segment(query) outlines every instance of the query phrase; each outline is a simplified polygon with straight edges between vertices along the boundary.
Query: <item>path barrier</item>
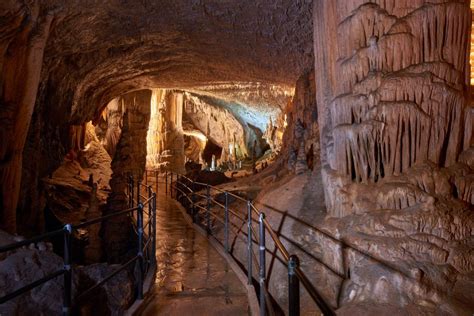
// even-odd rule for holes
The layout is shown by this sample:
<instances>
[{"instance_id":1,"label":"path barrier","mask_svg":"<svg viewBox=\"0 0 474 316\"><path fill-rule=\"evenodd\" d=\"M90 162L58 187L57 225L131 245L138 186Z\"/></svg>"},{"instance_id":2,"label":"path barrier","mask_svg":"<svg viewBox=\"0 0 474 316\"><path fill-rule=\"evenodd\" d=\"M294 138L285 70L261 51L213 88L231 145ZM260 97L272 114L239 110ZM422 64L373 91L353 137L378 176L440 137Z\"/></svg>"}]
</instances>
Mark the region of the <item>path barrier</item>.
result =
<instances>
[{"instance_id":1,"label":"path barrier","mask_svg":"<svg viewBox=\"0 0 474 316\"><path fill-rule=\"evenodd\" d=\"M205 183L197 182L183 175L168 171L161 174L155 170L146 170L145 179L153 179L157 191L160 183L165 185L164 192L181 203L191 217L194 223L200 226L207 232L208 236L213 238L220 243L227 253L231 253L230 233L233 233L246 244L246 266L240 265L247 274L248 284L253 284L255 274L257 275L255 284L258 284L258 293L261 316L274 315L273 305L268 290L268 283L266 277L266 253L274 254L267 248L266 239L267 234L271 238L280 255L279 260L287 266L288 276L288 310L290 316L298 316L300 312L300 283L323 314L329 316L335 315L334 311L325 301L315 288L301 269L297 255L290 254L266 218L264 213L257 209L251 201L231 192L223 190ZM239 212L229 207L230 199L239 200L246 206L245 212ZM223 242L218 238L215 227L218 224L222 225L224 231ZM214 198L212 193L216 193L219 198ZM253 251L256 246L258 255ZM222 212L215 211L216 208Z\"/></svg>"},{"instance_id":2,"label":"path barrier","mask_svg":"<svg viewBox=\"0 0 474 316\"><path fill-rule=\"evenodd\" d=\"M0 304L7 302L59 276L63 276L63 315L70 315L104 284L122 271L134 265L138 270L136 284L136 294L135 301L143 299L143 287L144 279L148 272L153 271L152 267L156 267L156 195L151 186L146 186L129 176L127 188L128 208L117 212L76 224L66 224L60 229L54 230L35 237L0 247L0 253L12 251L28 245L50 240L62 236L63 242L63 267L35 281L23 286L0 298ZM79 229L102 223L121 216L128 216L130 220L137 237L136 254L124 262L115 270L95 284L77 295L73 301L72 294L72 275L74 271L73 259L74 255L71 241L73 233ZM144 214L147 215L147 222L144 224Z\"/></svg>"}]
</instances>

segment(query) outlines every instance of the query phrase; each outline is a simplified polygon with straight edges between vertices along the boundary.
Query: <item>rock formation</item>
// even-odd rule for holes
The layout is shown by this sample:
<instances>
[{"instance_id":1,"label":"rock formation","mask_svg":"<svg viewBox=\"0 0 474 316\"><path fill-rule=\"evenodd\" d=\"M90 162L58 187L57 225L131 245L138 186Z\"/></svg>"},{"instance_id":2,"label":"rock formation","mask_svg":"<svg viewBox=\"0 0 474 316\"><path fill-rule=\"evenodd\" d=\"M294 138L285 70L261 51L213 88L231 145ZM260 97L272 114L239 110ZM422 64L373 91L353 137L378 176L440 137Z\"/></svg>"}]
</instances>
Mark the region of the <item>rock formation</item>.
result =
<instances>
[{"instance_id":1,"label":"rock formation","mask_svg":"<svg viewBox=\"0 0 474 316\"><path fill-rule=\"evenodd\" d=\"M111 192L108 198L107 205L105 209L104 215L110 214L129 208L128 199L126 194L129 177L132 176L135 181L142 181L145 170L147 153L145 141L148 129L150 114L150 104L152 92L148 90L135 91L121 97L119 101L124 103L125 111L123 119L123 125L120 138L117 144L114 157L111 166L113 174L110 182ZM133 241L131 237L131 223L128 216L121 216L111 219L103 224L103 234L105 245L106 254L109 262L122 262L124 255L128 252Z\"/></svg>"},{"instance_id":2,"label":"rock formation","mask_svg":"<svg viewBox=\"0 0 474 316\"><path fill-rule=\"evenodd\" d=\"M408 5L409 1L378 3L359 1L336 1L330 4L316 1L314 12L318 102L319 121L321 134L323 173L327 185L326 198L329 212L337 216L346 215L350 210L342 204L337 183L357 182L376 183L387 177L408 172L414 165L429 161L441 167L449 167L454 165L462 151L468 149L471 143L471 112L466 96L466 79L470 11L467 2L448 1L435 4L420 2L415 5Z\"/></svg>"},{"instance_id":3,"label":"rock formation","mask_svg":"<svg viewBox=\"0 0 474 316\"><path fill-rule=\"evenodd\" d=\"M358 313L406 313L418 314L439 312L454 315L468 315L474 311L472 292L474 288L472 238L474 224L471 180L472 170L472 110L469 103L468 68L467 60L470 13L467 1L441 1L434 3L421 1L330 1L314 0L314 26L316 101L296 108L300 113L315 111L318 124L311 138L297 126L312 115L303 115L299 122L290 114L283 147L292 149L287 153L293 169L303 146L297 140L313 141L315 171L282 178L263 191L258 199L272 222L278 227L289 248L300 256L303 268L326 300L343 315ZM269 280L273 292L284 307L286 300L278 266L273 280ZM320 146L314 137L320 133ZM286 195L293 196L290 200L279 198ZM326 204L319 203L324 195Z\"/></svg>"}]
</instances>

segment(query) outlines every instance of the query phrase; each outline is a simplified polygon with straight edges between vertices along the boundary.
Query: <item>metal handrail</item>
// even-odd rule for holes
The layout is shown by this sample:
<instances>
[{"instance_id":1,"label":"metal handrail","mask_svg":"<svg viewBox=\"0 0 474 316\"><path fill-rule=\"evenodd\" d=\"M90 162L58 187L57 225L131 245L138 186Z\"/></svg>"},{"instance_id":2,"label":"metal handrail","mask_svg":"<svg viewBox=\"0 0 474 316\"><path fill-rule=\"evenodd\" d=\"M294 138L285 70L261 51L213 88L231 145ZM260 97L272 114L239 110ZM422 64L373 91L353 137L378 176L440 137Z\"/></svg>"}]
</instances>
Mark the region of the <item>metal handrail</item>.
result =
<instances>
[{"instance_id":1,"label":"metal handrail","mask_svg":"<svg viewBox=\"0 0 474 316\"><path fill-rule=\"evenodd\" d=\"M225 230L224 248L229 251L228 239L229 237L229 231L235 231L231 226L235 226L239 229L235 236L242 234L248 238L242 238L247 241L248 246L248 266L247 270L250 283L253 278L253 272L251 261L256 261L259 272L260 294L260 314L265 316L266 310L265 305L268 300L266 284L265 259L265 252L277 255L265 247L265 232L267 230L277 250L282 254L284 263L288 265L289 287L289 299L290 303L289 307L290 315L299 315L299 283L300 281L310 296L322 312L326 315L334 315L332 308L326 303L311 283L299 266L298 258L294 255L291 255L261 211L250 201L242 197L228 191L208 185L209 184L194 181L188 177L171 172L165 172L165 183L168 184L168 173L171 177L170 186L180 193L180 197L185 196L192 205L193 221L195 220L194 213L195 208L206 211L207 225L208 232L212 234L210 230L210 217L216 218L219 222L224 224ZM246 203L248 210L247 219L242 218L228 207L228 197L230 196ZM225 205L210 196L210 189L225 194ZM243 228L238 226L228 219L228 213L241 220L244 226L247 221L247 227L248 231L246 234ZM211 204L224 209L225 215L224 221L215 213L210 211ZM191 183L193 187L197 185L201 186L201 191L207 187L207 194L198 193L189 188L189 186L183 183L183 179ZM259 263L252 246L255 242L259 247ZM207 202L207 206L199 205L194 199L196 196L202 198L201 202ZM252 226L253 222L259 223L259 235ZM183 185L191 192L187 193L178 187ZM158 184L158 177L155 172L155 176ZM177 176L173 182L173 174ZM193 199L188 198L191 193ZM257 241L256 236L260 237ZM253 215L257 215L256 219Z\"/></svg>"},{"instance_id":2,"label":"metal handrail","mask_svg":"<svg viewBox=\"0 0 474 316\"><path fill-rule=\"evenodd\" d=\"M138 254L134 257L123 264L116 270L108 275L100 281L76 297L74 306L99 287L129 266L133 262L139 262L140 273L138 273L138 284L137 299L143 299L143 275L145 271L144 253L150 255L148 246L152 244L153 256L146 260L156 266L156 193L152 191L151 185L148 188L149 197L144 203L137 203L137 206L133 207L84 222L76 224L66 224L63 228L53 231L25 240L0 247L0 253L17 249L21 247L63 234L64 238L64 265L62 269L45 276L1 297L0 298L0 305L63 274L64 276L63 301L63 315L71 315L72 302L71 298L72 280L72 273L73 267L71 263L72 251L71 242L72 231L106 221L112 218L133 213L137 210L137 221L131 216L132 223L137 223L138 227ZM152 213L148 222L145 227L143 223L144 204L150 204L149 209ZM134 183L132 177L127 192L129 200L129 205L133 205L134 201L133 196ZM152 226L148 230L153 234L144 241L144 228L148 226L151 222ZM137 189L142 185L143 184L137 182ZM143 243L145 246L145 251L143 251ZM137 190L138 196L140 196L139 190Z\"/></svg>"}]
</instances>

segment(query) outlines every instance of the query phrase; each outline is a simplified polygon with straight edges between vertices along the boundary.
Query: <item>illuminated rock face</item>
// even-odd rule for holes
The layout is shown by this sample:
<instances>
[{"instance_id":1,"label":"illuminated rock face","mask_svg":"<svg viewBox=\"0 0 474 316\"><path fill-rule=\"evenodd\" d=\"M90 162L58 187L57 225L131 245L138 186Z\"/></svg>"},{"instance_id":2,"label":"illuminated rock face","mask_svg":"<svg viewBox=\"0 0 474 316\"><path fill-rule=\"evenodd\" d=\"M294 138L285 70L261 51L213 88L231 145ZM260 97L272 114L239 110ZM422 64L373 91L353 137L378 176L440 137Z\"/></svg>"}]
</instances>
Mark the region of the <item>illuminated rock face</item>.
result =
<instances>
[{"instance_id":1,"label":"illuminated rock face","mask_svg":"<svg viewBox=\"0 0 474 316\"><path fill-rule=\"evenodd\" d=\"M154 89L152 94L150 123L148 128L147 141L147 169L153 169L168 170L176 172L184 172L185 157L184 152L183 115L183 93L171 90L159 89Z\"/></svg>"},{"instance_id":2,"label":"illuminated rock face","mask_svg":"<svg viewBox=\"0 0 474 316\"><path fill-rule=\"evenodd\" d=\"M364 1L336 1L329 3L315 1L315 32L316 80L321 138L323 173L327 184L326 199L329 212L336 216L343 216L352 212L340 196L342 186L352 182L377 183L386 178L409 172L415 165L429 161L440 167L450 167L455 165L461 152L471 145L471 111L466 97L468 64L467 60L470 11L467 2L451 1L435 4L407 1L368 2Z\"/></svg>"},{"instance_id":3,"label":"illuminated rock face","mask_svg":"<svg viewBox=\"0 0 474 316\"><path fill-rule=\"evenodd\" d=\"M256 136L246 124L245 122L240 122L229 110L212 103L213 100L205 100L193 95L187 94L185 112L186 116L193 124L196 128L203 132L204 135L214 143L220 146L225 153L224 156L228 157L231 151L230 146L236 146L237 159L242 159L251 155L252 146Z\"/></svg>"}]
</instances>

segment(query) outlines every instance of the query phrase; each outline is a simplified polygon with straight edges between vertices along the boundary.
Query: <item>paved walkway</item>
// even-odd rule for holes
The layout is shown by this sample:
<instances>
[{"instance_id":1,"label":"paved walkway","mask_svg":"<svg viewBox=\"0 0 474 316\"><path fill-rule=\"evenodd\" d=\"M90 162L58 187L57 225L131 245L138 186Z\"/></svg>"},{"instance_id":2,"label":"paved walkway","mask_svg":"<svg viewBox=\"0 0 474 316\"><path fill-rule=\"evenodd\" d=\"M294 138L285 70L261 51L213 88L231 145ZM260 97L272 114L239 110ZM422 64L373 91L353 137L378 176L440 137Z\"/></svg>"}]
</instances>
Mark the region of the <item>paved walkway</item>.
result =
<instances>
[{"instance_id":1,"label":"paved walkway","mask_svg":"<svg viewBox=\"0 0 474 316\"><path fill-rule=\"evenodd\" d=\"M176 205L176 201L159 193L157 203L157 274L154 287L146 299L139 315L207 315L248 315L248 306L247 291L229 265L209 243L206 238L192 228L185 220L181 212Z\"/></svg>"}]
</instances>

